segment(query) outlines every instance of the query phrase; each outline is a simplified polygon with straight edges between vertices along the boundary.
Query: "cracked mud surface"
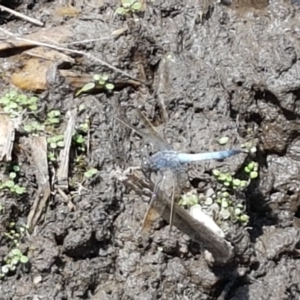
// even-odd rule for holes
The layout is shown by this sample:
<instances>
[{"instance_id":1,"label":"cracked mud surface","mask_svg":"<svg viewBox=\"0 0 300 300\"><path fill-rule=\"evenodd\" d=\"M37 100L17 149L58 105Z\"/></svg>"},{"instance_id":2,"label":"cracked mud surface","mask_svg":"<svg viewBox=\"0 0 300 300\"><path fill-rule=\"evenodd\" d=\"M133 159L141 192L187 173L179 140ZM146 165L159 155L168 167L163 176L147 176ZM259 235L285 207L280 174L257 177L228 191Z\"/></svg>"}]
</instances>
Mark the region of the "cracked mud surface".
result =
<instances>
[{"instance_id":1,"label":"cracked mud surface","mask_svg":"<svg viewBox=\"0 0 300 300\"><path fill-rule=\"evenodd\" d=\"M28 2L14 8L18 11L44 21L47 27L70 26L72 34L67 43L96 39L92 42L72 45L72 49L83 50L149 84L145 85L132 84L129 80L84 56L72 66L83 73L95 74L105 71L116 81L123 82L111 93L97 92L74 97L74 90L66 81L49 87L48 92L42 94L46 106L59 108L64 111L84 103L86 110L79 118L89 117L91 121L89 165L100 170L96 177L84 183L84 188L72 194L72 202L76 208L72 211L57 192L51 197L43 218L32 233L23 239L22 244L30 260L30 266L6 277L0 284L0 299L229 299L300 299L300 265L299 260L300 238L300 188L300 59L300 10L299 1L225 1L221 4L205 1L148 1L146 11L128 18L113 14L119 1L95 1L73 4L80 12L77 17L63 17L56 12L58 1ZM123 185L113 175L116 171L140 164L141 140L115 120L116 112L122 109L133 124L138 124L132 108L142 107L176 150L191 152L219 151L221 147L216 141L223 136L229 137L228 148L236 148L248 141L255 141L257 148L255 159L259 164L259 178L236 196L244 199L250 219L247 229L237 225L231 230L235 247L235 259L231 264L221 267L210 267L204 259L203 251L175 227L170 236L167 223L162 221L153 228L149 237L141 240L139 233L147 207L146 196L142 197ZM0 216L1 225L0 258L4 259L9 247L4 234L9 220L26 220L36 191L34 183L35 171L27 167L25 158L22 164L29 192L28 196L20 200L3 194L0 202L5 209ZM210 171L217 168L237 173L247 158L242 155L233 157L221 163L212 161L189 165L187 172L187 187L204 194L216 184ZM39 30L34 25L4 15L2 27L14 33L27 34ZM10 82L5 77L15 66L11 63L10 69L4 69L8 57L1 57L1 88L6 89ZM124 33L115 38L111 33L124 28Z\"/></svg>"}]
</instances>

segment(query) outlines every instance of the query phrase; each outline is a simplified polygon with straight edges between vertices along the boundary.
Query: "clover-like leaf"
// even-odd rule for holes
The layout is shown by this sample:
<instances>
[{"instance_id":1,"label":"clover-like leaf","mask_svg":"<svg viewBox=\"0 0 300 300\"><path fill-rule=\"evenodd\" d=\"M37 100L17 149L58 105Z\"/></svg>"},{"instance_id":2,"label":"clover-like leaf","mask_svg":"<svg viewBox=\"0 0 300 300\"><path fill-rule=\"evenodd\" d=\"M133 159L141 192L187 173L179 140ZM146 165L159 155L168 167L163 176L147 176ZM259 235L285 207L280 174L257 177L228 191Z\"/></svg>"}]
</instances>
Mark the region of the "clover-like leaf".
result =
<instances>
[{"instance_id":1,"label":"clover-like leaf","mask_svg":"<svg viewBox=\"0 0 300 300\"><path fill-rule=\"evenodd\" d=\"M141 10L142 6L142 4L141 3L137 1L138 2L136 2L130 7L134 10L137 11Z\"/></svg>"},{"instance_id":2,"label":"clover-like leaf","mask_svg":"<svg viewBox=\"0 0 300 300\"><path fill-rule=\"evenodd\" d=\"M110 91L112 91L113 90L115 86L113 84L109 83L107 83L106 85L105 83L105 88Z\"/></svg>"},{"instance_id":3,"label":"clover-like leaf","mask_svg":"<svg viewBox=\"0 0 300 300\"><path fill-rule=\"evenodd\" d=\"M28 263L29 260L27 256L23 255L20 257L20 261L23 265L24 264Z\"/></svg>"}]
</instances>

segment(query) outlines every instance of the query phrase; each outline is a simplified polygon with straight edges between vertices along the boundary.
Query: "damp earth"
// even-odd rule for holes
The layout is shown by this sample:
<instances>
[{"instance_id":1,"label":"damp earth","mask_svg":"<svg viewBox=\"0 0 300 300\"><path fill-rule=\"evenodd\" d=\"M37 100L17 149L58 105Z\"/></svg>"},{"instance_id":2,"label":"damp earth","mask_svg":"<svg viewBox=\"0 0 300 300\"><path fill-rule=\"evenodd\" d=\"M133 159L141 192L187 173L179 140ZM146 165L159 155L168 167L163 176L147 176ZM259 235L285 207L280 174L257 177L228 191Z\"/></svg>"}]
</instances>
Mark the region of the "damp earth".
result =
<instances>
[{"instance_id":1,"label":"damp earth","mask_svg":"<svg viewBox=\"0 0 300 300\"><path fill-rule=\"evenodd\" d=\"M1 98L6 91L16 90L21 94L38 97L37 112L20 114L21 125L16 129L10 164L19 165L18 182L27 189L22 195L4 188L0 190L0 260L1 266L0 299L124 299L214 299L218 300L275 299L300 299L300 84L300 2L295 0L169 1L136 1L128 8L125 1L77 1L65 3L58 1L4 1L0 4L41 22L43 27L5 11L0 12L0 75ZM232 196L243 204L244 214L249 218L247 224L236 222L224 231L234 248L234 257L229 263L219 266L208 262L203 248L174 226L170 234L168 222L161 219L154 224L147 236L141 236L140 231L150 198L143 192L139 193L120 180L125 169L141 165L142 139L118 121L117 116L123 114L134 126L141 126L133 111L137 108L143 110L155 127L176 150L193 153L240 147L250 144L256 151L248 155L237 155L222 162L212 161L188 165L186 172L186 191L199 195L210 195L220 186L212 172L217 169L238 176L251 160L258 165L258 176ZM22 123L31 118L55 123L55 116L46 115L50 111L59 111L63 122L77 108L75 127L86 123L89 130L80 136L85 140L71 145L67 167L68 179L59 186L59 161L48 155L48 191L41 181L37 160L44 156L32 144L28 145L30 134L22 129ZM9 270L5 269L9 253L16 248L29 260ZM52 49L31 43L25 40L33 40L53 45ZM96 78L105 77L100 85L85 86ZM4 160L1 164L1 183L7 171ZM81 176L89 170L97 170L93 176ZM225 136L228 141L225 146L217 142Z\"/></svg>"}]
</instances>

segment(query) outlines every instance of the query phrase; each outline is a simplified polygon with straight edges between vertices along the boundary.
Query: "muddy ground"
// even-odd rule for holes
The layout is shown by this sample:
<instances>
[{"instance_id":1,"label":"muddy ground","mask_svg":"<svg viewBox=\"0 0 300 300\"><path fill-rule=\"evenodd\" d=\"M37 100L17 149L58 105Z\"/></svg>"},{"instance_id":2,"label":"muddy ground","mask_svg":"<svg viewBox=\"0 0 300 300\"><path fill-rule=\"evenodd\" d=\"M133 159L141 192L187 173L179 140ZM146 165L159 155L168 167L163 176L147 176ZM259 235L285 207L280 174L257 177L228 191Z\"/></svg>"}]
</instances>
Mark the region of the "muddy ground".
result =
<instances>
[{"instance_id":1,"label":"muddy ground","mask_svg":"<svg viewBox=\"0 0 300 300\"><path fill-rule=\"evenodd\" d=\"M115 11L121 4L117 1L103 1L73 2L74 13L57 11L63 4L58 1L26 1L20 4L5 0L0 3L33 18L43 21L47 29L67 25L72 34L60 45L88 53L129 74L131 79L89 57L68 52L73 61L66 64L54 63L56 80L47 83L47 88L23 92L37 94L41 101L42 113L48 109L58 109L64 114L69 110L84 104L86 109L79 115L77 123L90 119L89 150L84 152L84 164L99 171L92 179L82 180L80 187L69 186L65 191L68 201L52 186L52 193L35 228L21 238L19 247L29 259L28 263L7 274L0 283L0 299L237 299L300 299L299 227L300 209L300 121L300 12L297 1L270 0L228 1L221 3L201 1L148 1L142 11L124 16L116 15ZM116 178L115 173L140 164L141 139L114 119L117 114L124 113L133 124L139 126L132 109L140 106L158 128L162 129L167 140L178 150L189 152L215 151L226 148L239 148L242 143L251 142L258 150L250 159L259 164L259 177L233 196L244 203L249 220L248 225L236 223L225 233L235 247L234 260L224 266L209 265L203 254L203 249L175 227L170 236L168 222L161 221L154 225L149 235L141 241L139 231L148 206L146 196L142 197ZM10 223L25 224L37 193L37 174L25 153L15 148L13 157L21 168L20 180L26 188L26 195L20 197L1 190L1 229L0 250L1 266L5 265L5 258L12 247L11 241L6 235ZM218 187L212 172L216 167L237 174L250 158L243 154L227 159L226 163L208 162L188 166L187 186L201 194ZM110 93L101 89L75 97L76 87L57 74L57 69L75 70L79 74L108 73L116 88ZM39 27L1 11L1 27L16 35L21 36L40 31ZM22 65L13 60L13 53L1 53L1 91L12 89L11 74ZM70 162L70 182L78 179L72 156ZM25 133L19 131L14 146L21 146ZM224 136L230 137L226 146L221 146L215 141ZM55 176L55 165L49 164L50 179ZM9 37L0 32L2 41Z\"/></svg>"}]
</instances>

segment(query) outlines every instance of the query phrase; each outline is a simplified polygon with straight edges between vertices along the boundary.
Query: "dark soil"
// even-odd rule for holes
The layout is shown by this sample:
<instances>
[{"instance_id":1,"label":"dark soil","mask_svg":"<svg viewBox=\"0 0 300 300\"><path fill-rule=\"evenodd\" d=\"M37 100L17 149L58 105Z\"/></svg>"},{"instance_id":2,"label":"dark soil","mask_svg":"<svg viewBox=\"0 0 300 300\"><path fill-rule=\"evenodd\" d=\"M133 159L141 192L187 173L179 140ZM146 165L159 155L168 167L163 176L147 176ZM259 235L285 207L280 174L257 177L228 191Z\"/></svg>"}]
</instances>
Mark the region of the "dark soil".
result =
<instances>
[{"instance_id":1,"label":"dark soil","mask_svg":"<svg viewBox=\"0 0 300 300\"><path fill-rule=\"evenodd\" d=\"M300 1L269 0L206 1L148 1L145 11L127 17L113 14L120 5L119 1L95 0L73 4L80 12L77 17L63 17L55 13L60 1L26 1L21 3L1 2L24 14L44 21L47 28L68 24L74 34L70 42L99 39L93 42L71 45L72 49L83 50L124 71L148 84L134 83L124 76L87 57L79 59L70 67L82 73L95 74L105 72L116 82L123 82L111 93L97 91L76 97L73 88L63 81L50 85L48 90L39 95L47 108L56 108L64 112L83 103L87 109L79 117L78 123L87 117L91 120L90 149L86 156L86 165L99 169L97 176L85 181L81 189L69 189L75 209L71 209L58 193L54 192L38 225L20 241L20 247L29 258L29 263L8 274L0 283L0 299L220 299L276 299L281 300L300 299L300 98ZM235 258L231 264L220 267L208 265L200 248L175 227L170 235L166 221L155 225L149 237L140 242L139 233L148 204L145 199L117 180L114 175L116 171L140 165L141 140L116 120L116 114L125 113L132 124L138 124L132 110L136 107L141 107L158 127L163 130L166 138L177 150L189 152L218 151L221 146L214 142L223 136L231 138L226 147L237 148L243 143L250 141L257 146L257 153L251 158L259 163L259 179L255 180L236 197L244 199L250 220L247 228L238 224L229 232L235 247ZM35 173L24 156L18 152L14 154L20 165L28 193L20 198L2 192L0 203L4 208L0 213L0 257L2 264L11 246L5 235L10 222L25 223L36 194ZM209 162L189 166L188 173L189 186L204 194L216 185L210 170L221 167L231 172L239 172L248 158L242 155L228 159L227 163ZM39 31L38 27L4 13L0 13L2 28L21 35ZM11 89L5 68L9 57L1 55L1 90ZM111 32L124 28L124 33L115 38ZM70 179L77 174L70 164Z\"/></svg>"}]
</instances>

